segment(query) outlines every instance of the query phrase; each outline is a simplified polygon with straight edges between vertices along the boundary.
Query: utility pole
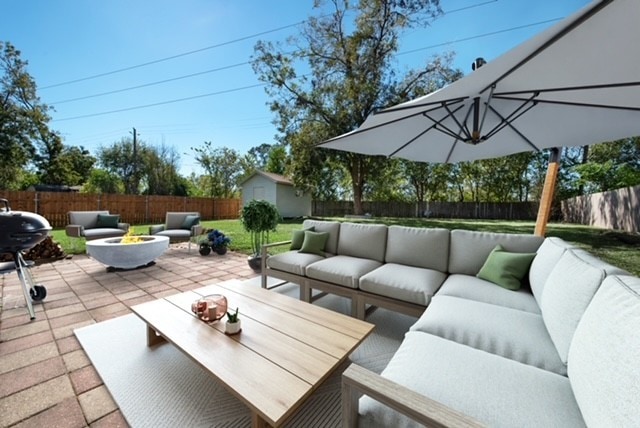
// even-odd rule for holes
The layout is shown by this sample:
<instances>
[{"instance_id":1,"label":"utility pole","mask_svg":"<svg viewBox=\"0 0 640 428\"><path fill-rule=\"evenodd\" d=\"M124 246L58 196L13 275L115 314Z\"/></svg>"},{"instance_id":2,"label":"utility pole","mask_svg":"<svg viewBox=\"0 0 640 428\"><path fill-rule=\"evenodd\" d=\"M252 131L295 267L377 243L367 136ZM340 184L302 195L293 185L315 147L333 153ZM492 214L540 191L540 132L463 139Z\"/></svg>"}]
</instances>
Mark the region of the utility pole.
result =
<instances>
[{"instance_id":1,"label":"utility pole","mask_svg":"<svg viewBox=\"0 0 640 428\"><path fill-rule=\"evenodd\" d=\"M133 194L137 194L138 187L137 166L138 161L137 154L137 132L135 127L133 127L133 175L133 184L135 187L135 189L131 189L132 192L136 192Z\"/></svg>"}]
</instances>

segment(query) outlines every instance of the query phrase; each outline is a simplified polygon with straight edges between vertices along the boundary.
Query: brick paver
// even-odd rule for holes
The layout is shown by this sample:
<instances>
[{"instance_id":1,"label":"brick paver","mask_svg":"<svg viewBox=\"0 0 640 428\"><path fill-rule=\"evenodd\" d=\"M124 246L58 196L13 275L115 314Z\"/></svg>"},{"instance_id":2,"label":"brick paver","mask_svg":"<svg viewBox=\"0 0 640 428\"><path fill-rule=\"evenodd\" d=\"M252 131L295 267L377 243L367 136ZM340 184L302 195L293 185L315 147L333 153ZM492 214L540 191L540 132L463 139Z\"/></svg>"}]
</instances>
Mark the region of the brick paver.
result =
<instances>
[{"instance_id":1,"label":"brick paver","mask_svg":"<svg viewBox=\"0 0 640 428\"><path fill-rule=\"evenodd\" d=\"M47 288L47 298L40 304L35 304L36 320L30 321L19 281L15 272L0 276L0 387L0 427L128 427L127 423L73 333L74 329L130 313L130 306L149 300L230 279L252 278L257 275L247 266L246 255L229 252L223 256L216 255L200 256L196 247L188 251L186 244L172 245L152 266L135 270L107 272L105 266L84 255L75 255L71 258L34 266L31 270L35 280Z\"/></svg>"}]
</instances>

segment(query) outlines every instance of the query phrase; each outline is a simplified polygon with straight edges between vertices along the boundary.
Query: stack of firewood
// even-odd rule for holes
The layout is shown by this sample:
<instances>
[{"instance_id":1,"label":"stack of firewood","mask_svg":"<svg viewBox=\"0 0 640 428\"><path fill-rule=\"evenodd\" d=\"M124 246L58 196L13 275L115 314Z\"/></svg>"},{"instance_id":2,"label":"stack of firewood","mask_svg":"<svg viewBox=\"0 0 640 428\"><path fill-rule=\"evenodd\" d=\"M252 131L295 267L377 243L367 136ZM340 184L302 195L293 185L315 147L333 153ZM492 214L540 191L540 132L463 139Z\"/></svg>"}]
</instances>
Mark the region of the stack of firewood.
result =
<instances>
[{"instance_id":1,"label":"stack of firewood","mask_svg":"<svg viewBox=\"0 0 640 428\"><path fill-rule=\"evenodd\" d=\"M24 259L34 261L56 260L66 257L63 249L59 244L55 243L51 237L47 236L44 240L30 249L23 252ZM13 261L13 254L5 253L0 255L0 262L7 261Z\"/></svg>"}]
</instances>

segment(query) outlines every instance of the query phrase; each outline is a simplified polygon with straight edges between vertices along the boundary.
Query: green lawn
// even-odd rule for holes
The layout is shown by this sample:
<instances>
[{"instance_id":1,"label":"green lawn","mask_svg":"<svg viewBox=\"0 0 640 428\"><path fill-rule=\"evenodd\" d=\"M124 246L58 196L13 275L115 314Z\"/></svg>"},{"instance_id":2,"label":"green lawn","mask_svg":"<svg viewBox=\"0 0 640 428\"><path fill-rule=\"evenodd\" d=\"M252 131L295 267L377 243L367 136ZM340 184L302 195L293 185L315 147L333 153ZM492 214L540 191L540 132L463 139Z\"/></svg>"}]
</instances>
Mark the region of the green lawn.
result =
<instances>
[{"instance_id":1,"label":"green lawn","mask_svg":"<svg viewBox=\"0 0 640 428\"><path fill-rule=\"evenodd\" d=\"M636 275L640 276L640 236L632 234L579 225L552 223L547 227L547 236L557 236L578 246L603 259ZM478 221L472 220L408 219L402 218L377 218L363 221L393 225L401 225L417 227L440 227L450 229L460 229L495 232L521 233L532 234L535 226L534 222L487 220ZM203 221L204 228L217 228L231 238L230 250L250 254L251 250L249 235L238 220ZM292 230L300 228L302 220L283 221L278 227L277 231L270 234L270 242L286 241L290 239ZM52 232L53 239L61 245L67 253L85 253L84 240L77 240L75 250L62 229L57 229ZM145 234L148 230L148 225L139 225L134 227L134 234ZM334 218L330 220L347 221L359 221L353 219ZM284 251L287 247L281 247L279 251Z\"/></svg>"}]
</instances>

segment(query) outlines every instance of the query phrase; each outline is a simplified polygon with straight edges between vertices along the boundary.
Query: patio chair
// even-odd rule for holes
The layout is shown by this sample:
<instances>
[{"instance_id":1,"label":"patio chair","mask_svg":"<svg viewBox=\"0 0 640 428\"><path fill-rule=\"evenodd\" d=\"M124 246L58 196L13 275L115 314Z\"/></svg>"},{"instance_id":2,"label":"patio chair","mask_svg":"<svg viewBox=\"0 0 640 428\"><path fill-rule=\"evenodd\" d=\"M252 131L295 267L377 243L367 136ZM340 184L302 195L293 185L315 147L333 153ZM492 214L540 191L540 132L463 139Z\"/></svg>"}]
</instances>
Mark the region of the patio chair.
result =
<instances>
[{"instance_id":1,"label":"patio chair","mask_svg":"<svg viewBox=\"0 0 640 428\"><path fill-rule=\"evenodd\" d=\"M197 212L167 212L166 215L165 223L161 225L157 225L149 227L149 234L169 237L171 243L182 242L188 242L188 250L190 251L191 242L192 238L201 234L203 229L200 223L200 214Z\"/></svg>"}]
</instances>

